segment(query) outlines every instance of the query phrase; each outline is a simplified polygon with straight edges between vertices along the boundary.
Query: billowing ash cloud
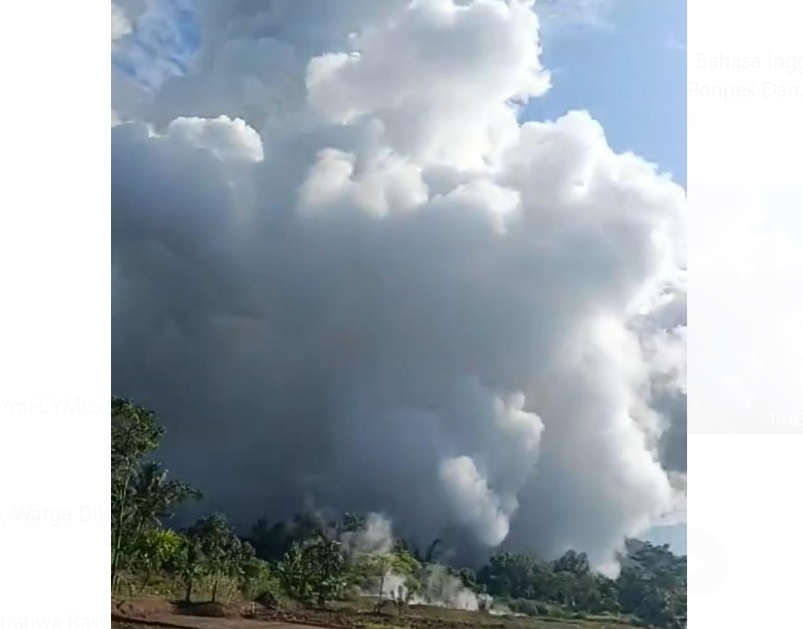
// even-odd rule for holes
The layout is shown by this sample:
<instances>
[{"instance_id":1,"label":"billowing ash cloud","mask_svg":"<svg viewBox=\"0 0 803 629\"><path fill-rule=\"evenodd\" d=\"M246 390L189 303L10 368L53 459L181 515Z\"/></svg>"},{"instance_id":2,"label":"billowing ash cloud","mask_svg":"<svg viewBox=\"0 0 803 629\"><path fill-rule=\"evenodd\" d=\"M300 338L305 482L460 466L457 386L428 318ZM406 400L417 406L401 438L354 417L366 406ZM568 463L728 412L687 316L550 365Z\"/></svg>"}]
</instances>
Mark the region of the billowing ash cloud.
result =
<instances>
[{"instance_id":1,"label":"billowing ash cloud","mask_svg":"<svg viewBox=\"0 0 803 629\"><path fill-rule=\"evenodd\" d=\"M166 82L132 120L112 127L113 390L153 407L168 429L163 455L173 472L208 491L208 504L245 523L260 515L284 517L306 506L390 514L396 531L426 543L440 534L467 553L502 543L551 555L574 546L599 564L610 563L616 547L674 509L685 484L685 383L682 387L685 304L677 270L683 264L684 192L640 157L612 152L598 123L579 110L554 121L518 123L519 104L548 90L551 78L539 62L538 21L531 2L494 0L245 0L200 2L202 45L192 73Z\"/></svg>"}]
</instances>

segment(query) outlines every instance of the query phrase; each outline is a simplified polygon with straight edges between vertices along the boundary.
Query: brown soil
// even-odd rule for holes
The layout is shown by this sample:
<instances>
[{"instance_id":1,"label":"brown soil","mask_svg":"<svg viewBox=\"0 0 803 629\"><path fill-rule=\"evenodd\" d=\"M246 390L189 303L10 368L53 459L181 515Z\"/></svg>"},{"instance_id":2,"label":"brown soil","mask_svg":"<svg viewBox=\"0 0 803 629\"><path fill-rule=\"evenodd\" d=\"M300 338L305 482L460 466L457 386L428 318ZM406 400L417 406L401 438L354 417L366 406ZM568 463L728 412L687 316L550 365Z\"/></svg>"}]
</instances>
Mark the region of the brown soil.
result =
<instances>
[{"instance_id":1,"label":"brown soil","mask_svg":"<svg viewBox=\"0 0 803 629\"><path fill-rule=\"evenodd\" d=\"M150 596L137 597L137 598L112 601L112 613L116 613L130 618L143 619L159 615L170 615L175 613L175 607L171 602L160 597Z\"/></svg>"},{"instance_id":2,"label":"brown soil","mask_svg":"<svg viewBox=\"0 0 803 629\"><path fill-rule=\"evenodd\" d=\"M241 618L242 615L239 607L235 605L217 602L182 602L174 604L177 613L188 616L218 618Z\"/></svg>"},{"instance_id":3,"label":"brown soil","mask_svg":"<svg viewBox=\"0 0 803 629\"><path fill-rule=\"evenodd\" d=\"M453 629L625 629L629 626L612 621L559 621L552 619L513 619L456 612L448 615L442 610L408 610L403 617L359 611L309 609L283 610L271 609L258 603L245 603L241 606L217 603L174 603L158 597L142 597L131 599L112 601L112 629L319 629L323 627L331 629Z\"/></svg>"}]
</instances>

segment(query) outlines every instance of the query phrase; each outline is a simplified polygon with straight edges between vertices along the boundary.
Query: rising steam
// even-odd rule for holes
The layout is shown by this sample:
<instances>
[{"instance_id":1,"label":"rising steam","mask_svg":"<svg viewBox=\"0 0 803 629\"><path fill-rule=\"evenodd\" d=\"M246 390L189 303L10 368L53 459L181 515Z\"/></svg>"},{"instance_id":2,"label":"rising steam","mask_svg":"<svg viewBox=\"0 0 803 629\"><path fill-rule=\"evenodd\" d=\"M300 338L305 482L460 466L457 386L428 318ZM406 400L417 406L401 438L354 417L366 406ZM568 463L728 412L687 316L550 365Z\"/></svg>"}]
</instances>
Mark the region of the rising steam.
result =
<instances>
[{"instance_id":1,"label":"rising steam","mask_svg":"<svg viewBox=\"0 0 803 629\"><path fill-rule=\"evenodd\" d=\"M198 2L202 45L189 73L166 80L146 95L116 76L112 134L113 390L150 406L168 428L163 456L173 473L207 490L208 503L246 524L261 515L283 518L308 506L390 514L397 532L425 544L439 536L460 553L480 553L501 543L554 556L570 547L587 552L595 565L610 563L626 535L634 535L676 510L685 488L685 301L682 287L684 190L639 156L612 152L600 125L585 111L572 111L556 121L519 122L521 106L549 90L552 79L540 61L538 7L524 0L211 0ZM115 49L133 45L140 23L113 10Z\"/></svg>"}]
</instances>

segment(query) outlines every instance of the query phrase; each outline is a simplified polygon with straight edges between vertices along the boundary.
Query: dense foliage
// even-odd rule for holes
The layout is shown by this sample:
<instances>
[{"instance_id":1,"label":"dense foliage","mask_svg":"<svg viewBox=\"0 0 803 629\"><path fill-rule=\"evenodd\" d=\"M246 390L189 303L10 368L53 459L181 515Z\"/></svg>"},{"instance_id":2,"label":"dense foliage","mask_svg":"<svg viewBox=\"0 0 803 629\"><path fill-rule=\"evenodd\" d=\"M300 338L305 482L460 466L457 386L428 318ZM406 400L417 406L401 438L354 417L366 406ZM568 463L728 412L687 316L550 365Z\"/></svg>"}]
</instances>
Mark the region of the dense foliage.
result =
<instances>
[{"instance_id":1,"label":"dense foliage","mask_svg":"<svg viewBox=\"0 0 803 629\"><path fill-rule=\"evenodd\" d=\"M325 522L311 514L298 515L290 522L257 521L246 535L239 535L221 513L205 516L183 531L166 527L177 504L202 498L199 491L168 477L168 472L148 458L156 449L164 432L151 412L128 400L112 399L112 590L120 588L120 576L125 573L130 589L135 582L144 590L155 575L181 583L183 597L189 602L202 583L212 601L219 597L222 583L229 594L276 604L283 596L306 605L322 605L356 591L377 593L377 610L381 610L384 599L393 601L399 613L424 592L424 582L431 579L441 541L436 539L424 552L401 538L390 549L361 555L347 549L341 540L367 528L366 516L346 512L340 522ZM495 607L529 615L567 615L604 614L635 617L641 624L670 629L681 629L686 627L686 558L674 555L668 548L630 539L621 558L622 571L615 580L592 571L587 555L570 550L556 560L546 561L527 553L496 552L476 573L472 568L439 567L440 572L463 588L480 595L481 610L491 596ZM398 585L388 592L391 576Z\"/></svg>"}]
</instances>

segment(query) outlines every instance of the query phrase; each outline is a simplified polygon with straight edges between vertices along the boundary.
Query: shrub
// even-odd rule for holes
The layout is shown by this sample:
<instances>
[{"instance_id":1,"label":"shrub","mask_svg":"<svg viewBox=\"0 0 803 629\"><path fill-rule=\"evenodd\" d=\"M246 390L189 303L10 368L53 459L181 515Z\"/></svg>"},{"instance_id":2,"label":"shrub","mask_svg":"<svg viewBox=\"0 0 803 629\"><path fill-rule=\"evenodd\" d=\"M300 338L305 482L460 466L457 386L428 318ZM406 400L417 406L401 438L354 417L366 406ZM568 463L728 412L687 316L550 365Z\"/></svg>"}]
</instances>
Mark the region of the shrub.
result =
<instances>
[{"instance_id":1,"label":"shrub","mask_svg":"<svg viewBox=\"0 0 803 629\"><path fill-rule=\"evenodd\" d=\"M529 616L550 616L550 607L543 603L527 599L514 599L504 603L509 607L512 612Z\"/></svg>"}]
</instances>

